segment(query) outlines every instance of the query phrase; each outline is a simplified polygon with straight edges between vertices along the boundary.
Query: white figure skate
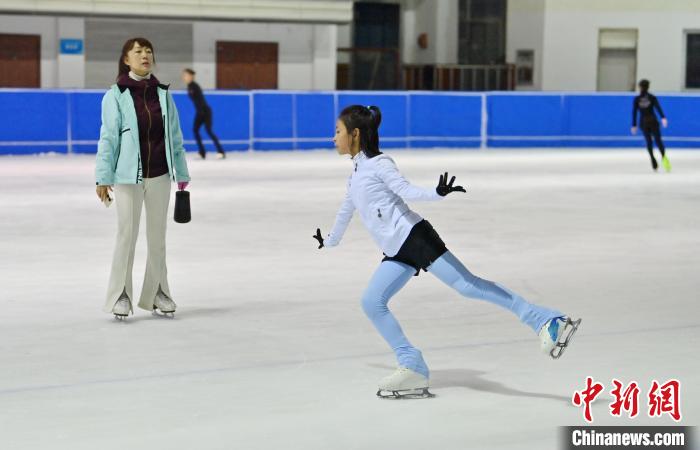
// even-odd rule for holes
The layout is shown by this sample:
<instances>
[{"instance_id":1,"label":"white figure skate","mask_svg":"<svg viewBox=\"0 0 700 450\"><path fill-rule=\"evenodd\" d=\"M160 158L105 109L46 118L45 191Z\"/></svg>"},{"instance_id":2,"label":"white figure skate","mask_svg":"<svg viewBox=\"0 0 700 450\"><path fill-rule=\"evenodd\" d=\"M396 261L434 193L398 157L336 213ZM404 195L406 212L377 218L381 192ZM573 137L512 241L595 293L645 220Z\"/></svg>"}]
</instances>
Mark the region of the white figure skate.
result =
<instances>
[{"instance_id":1,"label":"white figure skate","mask_svg":"<svg viewBox=\"0 0 700 450\"><path fill-rule=\"evenodd\" d=\"M392 398L396 399L413 398L428 398L436 396L429 392L429 380L424 376L410 369L403 367L399 367L394 373L382 379L379 383L378 390L376 395L381 398Z\"/></svg>"},{"instance_id":2,"label":"white figure skate","mask_svg":"<svg viewBox=\"0 0 700 450\"><path fill-rule=\"evenodd\" d=\"M541 345L541 349L544 353L548 354L554 359L561 357L579 326L582 319L573 321L567 316L555 318L547 322L542 328L539 333Z\"/></svg>"},{"instance_id":3,"label":"white figure skate","mask_svg":"<svg viewBox=\"0 0 700 450\"><path fill-rule=\"evenodd\" d=\"M112 312L117 320L124 320L130 313L133 314L133 310L131 302L128 296L124 292L117 301L113 307Z\"/></svg>"},{"instance_id":4,"label":"white figure skate","mask_svg":"<svg viewBox=\"0 0 700 450\"><path fill-rule=\"evenodd\" d=\"M177 307L174 301L164 293L159 290L156 296L153 307L153 314L158 315L162 315L166 317L174 317L174 313Z\"/></svg>"}]
</instances>

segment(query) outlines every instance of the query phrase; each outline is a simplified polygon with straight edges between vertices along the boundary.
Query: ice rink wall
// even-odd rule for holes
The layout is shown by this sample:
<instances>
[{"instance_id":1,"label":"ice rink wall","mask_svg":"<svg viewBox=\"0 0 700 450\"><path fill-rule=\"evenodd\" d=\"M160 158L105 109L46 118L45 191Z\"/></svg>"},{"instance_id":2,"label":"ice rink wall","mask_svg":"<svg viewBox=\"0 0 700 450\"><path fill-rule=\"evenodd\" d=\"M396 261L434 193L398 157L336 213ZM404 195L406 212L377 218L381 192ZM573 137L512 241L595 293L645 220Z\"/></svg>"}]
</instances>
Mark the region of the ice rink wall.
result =
<instances>
[{"instance_id":1,"label":"ice rink wall","mask_svg":"<svg viewBox=\"0 0 700 450\"><path fill-rule=\"evenodd\" d=\"M630 135L633 94L563 93L502 93L406 92L402 91L382 92L329 91L325 92L287 91L207 91L205 95L213 111L215 131L226 150L297 150L332 148L335 118L341 109L351 104L376 105L382 109L381 141L384 148L417 148L450 147L468 148L501 147L638 147L643 145L643 137ZM0 89L0 154L69 153L95 153L99 136L101 99L105 91ZM659 94L659 100L669 121L669 127L662 132L668 147L700 147L700 96L689 94ZM178 108L187 150L196 149L192 127L194 110L184 91L174 91L174 97ZM202 127L202 136L210 149L211 143Z\"/></svg>"}]
</instances>

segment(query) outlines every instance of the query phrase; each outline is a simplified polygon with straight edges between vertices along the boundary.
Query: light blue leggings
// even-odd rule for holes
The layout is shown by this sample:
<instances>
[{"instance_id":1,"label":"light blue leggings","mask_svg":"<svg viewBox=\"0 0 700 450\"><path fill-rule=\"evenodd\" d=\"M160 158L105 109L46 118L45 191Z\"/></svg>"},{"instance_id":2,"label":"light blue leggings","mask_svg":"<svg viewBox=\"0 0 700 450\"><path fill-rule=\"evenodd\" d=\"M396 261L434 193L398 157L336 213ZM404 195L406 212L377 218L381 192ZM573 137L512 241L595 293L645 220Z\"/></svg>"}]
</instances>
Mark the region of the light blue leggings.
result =
<instances>
[{"instance_id":1,"label":"light blue leggings","mask_svg":"<svg viewBox=\"0 0 700 450\"><path fill-rule=\"evenodd\" d=\"M389 300L415 275L415 269L408 265L394 261L383 261L373 275L362 299L362 305L366 314L383 337L395 352L400 366L409 368L429 378L429 370L419 350L412 346L404 334L398 322L387 307ZM512 311L522 322L530 327L537 333L547 321L563 315L558 311L531 304L517 294L493 282L479 278L472 274L452 253L447 251L426 270L464 296L485 300Z\"/></svg>"}]
</instances>

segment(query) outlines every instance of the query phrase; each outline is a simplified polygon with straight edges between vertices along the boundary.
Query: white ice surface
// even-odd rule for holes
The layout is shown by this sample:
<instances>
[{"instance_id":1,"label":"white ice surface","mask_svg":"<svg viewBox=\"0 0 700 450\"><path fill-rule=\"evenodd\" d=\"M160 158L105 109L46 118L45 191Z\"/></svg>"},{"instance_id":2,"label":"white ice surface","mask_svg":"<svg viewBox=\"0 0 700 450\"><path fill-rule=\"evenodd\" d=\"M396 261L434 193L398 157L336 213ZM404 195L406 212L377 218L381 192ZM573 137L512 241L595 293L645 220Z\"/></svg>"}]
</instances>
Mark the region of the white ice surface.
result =
<instances>
[{"instance_id":1,"label":"white ice surface","mask_svg":"<svg viewBox=\"0 0 700 450\"><path fill-rule=\"evenodd\" d=\"M413 279L390 303L411 341L422 350L432 371L433 400L383 401L374 397L376 382L394 369L394 356L363 314L358 300L381 255L356 215L340 248L318 251L311 237L317 226L327 233L343 195L350 164L332 152L230 154L226 161L190 159L193 222L185 225L168 222L168 259L171 288L179 308L174 320L158 318L140 309L124 324L101 312L116 231L115 207L105 209L94 194L94 156L0 157L0 449L189 449L554 449L559 425L583 425L582 411L569 402L589 374L606 386L606 394L594 406L595 425L673 425L671 418L646 418L646 392L652 380L681 379L683 425L697 425L700 417L700 363L698 359L700 296L700 151L671 151L674 173L652 173L644 150L477 151L391 151L403 173L417 185L434 186L441 171L448 170L470 190L437 203L411 205L434 225L449 247L474 273L508 286L534 302L553 306L583 320L579 333L564 358L554 361L540 354L535 335L507 312L487 303L462 298L427 273ZM641 416L633 420L609 417L610 379L635 380L642 386ZM135 292L139 292L146 257L143 222L134 271Z\"/></svg>"}]
</instances>

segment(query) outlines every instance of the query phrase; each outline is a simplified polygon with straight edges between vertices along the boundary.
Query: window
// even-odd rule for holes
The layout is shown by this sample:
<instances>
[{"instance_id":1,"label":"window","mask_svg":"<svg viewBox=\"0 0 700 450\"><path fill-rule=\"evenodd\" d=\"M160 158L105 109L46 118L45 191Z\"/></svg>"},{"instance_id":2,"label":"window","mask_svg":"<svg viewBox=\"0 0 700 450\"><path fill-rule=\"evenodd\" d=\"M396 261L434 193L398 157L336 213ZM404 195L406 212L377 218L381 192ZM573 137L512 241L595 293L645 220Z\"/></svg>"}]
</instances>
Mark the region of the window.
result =
<instances>
[{"instance_id":1,"label":"window","mask_svg":"<svg viewBox=\"0 0 700 450\"><path fill-rule=\"evenodd\" d=\"M518 86L530 86L533 84L534 72L534 50L517 50L516 53L517 81Z\"/></svg>"},{"instance_id":2,"label":"window","mask_svg":"<svg viewBox=\"0 0 700 450\"><path fill-rule=\"evenodd\" d=\"M700 32L686 33L686 65L685 88L700 88Z\"/></svg>"},{"instance_id":3,"label":"window","mask_svg":"<svg viewBox=\"0 0 700 450\"><path fill-rule=\"evenodd\" d=\"M503 64L505 59L506 8L507 4L506 0L459 0L458 48L458 64L480 65Z\"/></svg>"}]
</instances>

